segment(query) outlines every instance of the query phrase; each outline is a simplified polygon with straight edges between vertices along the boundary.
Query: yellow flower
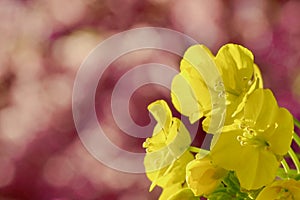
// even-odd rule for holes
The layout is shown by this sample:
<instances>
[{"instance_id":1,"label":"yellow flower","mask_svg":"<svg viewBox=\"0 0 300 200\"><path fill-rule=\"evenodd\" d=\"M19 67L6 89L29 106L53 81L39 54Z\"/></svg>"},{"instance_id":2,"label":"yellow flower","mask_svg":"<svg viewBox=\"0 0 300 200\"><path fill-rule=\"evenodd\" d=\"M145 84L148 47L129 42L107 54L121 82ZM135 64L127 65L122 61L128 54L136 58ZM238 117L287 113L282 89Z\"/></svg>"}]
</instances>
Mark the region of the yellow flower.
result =
<instances>
[{"instance_id":1,"label":"yellow flower","mask_svg":"<svg viewBox=\"0 0 300 200\"><path fill-rule=\"evenodd\" d=\"M186 170L186 179L188 186L193 192L196 196L208 195L214 191L219 185L220 184L223 177L227 174L226 170L217 166L213 165L212 161L209 155L203 158L199 159L199 158L192 161L187 165Z\"/></svg>"},{"instance_id":2,"label":"yellow flower","mask_svg":"<svg viewBox=\"0 0 300 200\"><path fill-rule=\"evenodd\" d=\"M278 158L286 154L290 146L292 139L293 127L293 117L286 109L278 107L277 103L275 98L270 90L257 89L248 98L245 105L243 117L241 120L236 120L233 125L225 127L220 135L215 135L215 145L211 149L211 156L214 163L228 170L235 170L242 187L249 190L253 189L257 189L265 185L270 183L274 180L279 164Z\"/></svg>"},{"instance_id":3,"label":"yellow flower","mask_svg":"<svg viewBox=\"0 0 300 200\"><path fill-rule=\"evenodd\" d=\"M194 159L194 157L190 152L186 151L190 145L191 141L189 133L182 122L177 118L173 117L169 108L166 102L162 100L159 100L149 105L148 108L151 113L156 120L157 124L154 129L153 135L151 138L147 138L143 145L147 153L144 159L144 164L148 178L152 181L150 188L150 192L157 185L164 188L177 183L183 183L185 180L185 168L188 162Z\"/></svg>"},{"instance_id":4,"label":"yellow flower","mask_svg":"<svg viewBox=\"0 0 300 200\"><path fill-rule=\"evenodd\" d=\"M172 185L171 185L168 187L164 188L159 198L159 200L169 200L170 197L178 191L182 189L182 183L177 183Z\"/></svg>"},{"instance_id":5,"label":"yellow flower","mask_svg":"<svg viewBox=\"0 0 300 200\"><path fill-rule=\"evenodd\" d=\"M270 185L264 188L259 194L256 199L259 200L296 200L300 199L300 182L293 179L289 179L291 180L281 180L275 181Z\"/></svg>"},{"instance_id":6,"label":"yellow flower","mask_svg":"<svg viewBox=\"0 0 300 200\"><path fill-rule=\"evenodd\" d=\"M171 92L172 101L176 109L182 114L189 117L190 122L193 123L198 120L206 114L211 111L212 107L211 103L211 99L209 95L209 91L204 81L199 74L195 68L184 59L183 59L180 66L181 72L173 78ZM185 55L191 50L190 48ZM199 48L203 48L203 46L199 46Z\"/></svg>"},{"instance_id":7,"label":"yellow flower","mask_svg":"<svg viewBox=\"0 0 300 200\"><path fill-rule=\"evenodd\" d=\"M216 91L219 98L225 95L227 108L226 113L226 119L225 124L229 124L232 123L234 115L236 115L242 110L246 98L254 89L262 87L262 80L260 72L253 60L254 60L252 53L247 49L239 45L233 44L225 44L219 51L215 57L204 45L196 45L189 48L185 53L180 66L181 72L175 76L172 82L171 93L172 101L176 109L182 114L189 117L191 123L193 123L204 116L207 117L203 123L204 129L208 132L208 127L211 121L211 116L213 112L222 112L222 108L218 107L219 111L214 107L215 111L212 111L212 105L217 97L211 95ZM219 75L224 80L218 80Z\"/></svg>"},{"instance_id":8,"label":"yellow flower","mask_svg":"<svg viewBox=\"0 0 300 200\"><path fill-rule=\"evenodd\" d=\"M182 186L182 184L178 184L178 183L166 188L165 188L159 198L159 200L199 200L199 197L195 197L193 193L190 189L185 186Z\"/></svg>"},{"instance_id":9,"label":"yellow flower","mask_svg":"<svg viewBox=\"0 0 300 200\"><path fill-rule=\"evenodd\" d=\"M204 65L211 65L209 66L205 66L213 69L215 67L212 56L209 50L203 45L196 45L189 48L185 53L180 65L180 73L174 77L172 82L171 93L172 101L176 109L184 115L188 116L191 123L193 123L198 120L206 114L211 111L211 99L209 95L209 91L204 80L198 71L197 67L200 68L200 72L202 72L201 67L204 69ZM210 75L214 76L215 74Z\"/></svg>"}]
</instances>

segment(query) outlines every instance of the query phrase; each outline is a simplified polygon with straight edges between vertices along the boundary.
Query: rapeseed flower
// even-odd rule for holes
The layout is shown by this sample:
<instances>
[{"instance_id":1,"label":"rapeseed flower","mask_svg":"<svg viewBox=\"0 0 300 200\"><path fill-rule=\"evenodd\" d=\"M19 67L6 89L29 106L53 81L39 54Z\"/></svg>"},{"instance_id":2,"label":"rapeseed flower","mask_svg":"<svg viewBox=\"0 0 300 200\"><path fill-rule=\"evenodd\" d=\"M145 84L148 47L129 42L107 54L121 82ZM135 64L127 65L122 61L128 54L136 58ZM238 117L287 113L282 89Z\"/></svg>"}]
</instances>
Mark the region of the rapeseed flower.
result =
<instances>
[{"instance_id":1,"label":"rapeseed flower","mask_svg":"<svg viewBox=\"0 0 300 200\"><path fill-rule=\"evenodd\" d=\"M189 117L191 123L194 123L205 115L206 119L203 122L204 129L208 132L212 114L214 112L218 112L222 115L223 110L216 106L217 110L213 106L216 97L212 96L213 92L218 92L218 97L225 97L226 102L226 117L225 124L229 124L232 123L238 113L243 109L244 103L248 95L256 89L262 87L262 80L260 72L257 66L254 62L253 54L247 49L239 45L233 44L227 44L220 48L220 49L215 57L204 45L195 45L189 48L185 53L180 65L180 73L174 77L172 84L171 91L172 102L177 110L182 114ZM217 78L220 75L221 79Z\"/></svg>"},{"instance_id":2,"label":"rapeseed flower","mask_svg":"<svg viewBox=\"0 0 300 200\"><path fill-rule=\"evenodd\" d=\"M256 199L257 200L283 200L296 200L300 199L300 182L293 179L288 179L290 180L278 180L274 181L271 185L265 187L259 194Z\"/></svg>"},{"instance_id":3,"label":"rapeseed flower","mask_svg":"<svg viewBox=\"0 0 300 200\"><path fill-rule=\"evenodd\" d=\"M272 182L276 175L282 156L286 154L290 148L294 126L293 125L293 117L286 109L278 107L276 100L271 91L267 89L256 89L249 97L246 101L242 119L241 120L237 119L231 126L224 127L222 133L217 136L216 144L211 148L211 156L213 161L218 165L226 169L235 171L242 187L248 190L258 189Z\"/></svg>"},{"instance_id":4,"label":"rapeseed flower","mask_svg":"<svg viewBox=\"0 0 300 200\"><path fill-rule=\"evenodd\" d=\"M208 195L214 191L219 185L224 177L227 173L228 172L224 169L219 167L213 164L211 159L209 155L208 155L203 158L198 158L192 161L187 165L186 170L186 181L189 187L195 195L196 196Z\"/></svg>"},{"instance_id":5,"label":"rapeseed flower","mask_svg":"<svg viewBox=\"0 0 300 200\"><path fill-rule=\"evenodd\" d=\"M145 157L144 162L145 167L148 178L152 181L152 185L150 187L150 192L157 185L164 188L172 185L177 183L181 183L185 182L185 170L181 170L186 168L187 163L194 159L194 157L190 152L186 151L189 146L191 141L190 136L188 131L183 124L178 118L172 117L172 114L166 102L162 100L158 100L149 105L148 108L150 112L156 120L157 124L154 129L153 135L151 138L147 138L143 145L147 152Z\"/></svg>"}]
</instances>

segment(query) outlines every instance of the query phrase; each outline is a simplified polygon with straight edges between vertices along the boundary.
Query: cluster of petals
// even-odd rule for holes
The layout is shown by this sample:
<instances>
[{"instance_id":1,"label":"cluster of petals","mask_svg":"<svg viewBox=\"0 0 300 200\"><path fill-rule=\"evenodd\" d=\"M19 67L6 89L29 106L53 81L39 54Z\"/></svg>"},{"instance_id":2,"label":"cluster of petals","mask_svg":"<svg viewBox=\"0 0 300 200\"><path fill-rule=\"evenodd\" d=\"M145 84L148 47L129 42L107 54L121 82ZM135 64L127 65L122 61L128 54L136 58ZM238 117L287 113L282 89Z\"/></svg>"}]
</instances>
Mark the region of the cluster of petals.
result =
<instances>
[{"instance_id":1,"label":"cluster of petals","mask_svg":"<svg viewBox=\"0 0 300 200\"><path fill-rule=\"evenodd\" d=\"M180 65L180 73L175 76L172 82L171 95L173 105L181 114L189 118L191 124L203 118L202 127L209 134L214 134L209 154L200 158L198 153L195 157L187 149L186 143L190 141L189 133L180 120L173 117L168 105L162 99L149 105L148 109L158 123L154 129L153 136L145 141L144 147L149 155L153 152L162 151L164 158L172 154L174 159L167 165L153 172L148 171L147 175L152 182L151 191L156 184L163 188L161 199L194 199L211 194L220 184L229 171L233 171L237 177L241 187L245 190L257 190L267 185L257 199L265 199L266 195L276 195L280 184L286 186L287 182L274 181L281 160L288 151L291 145L294 126L292 116L288 110L279 106L271 90L263 88L263 82L259 68L254 62L254 55L247 49L237 44L227 44L222 46L215 57L205 45L194 45L186 51ZM222 81L216 82L213 89L207 82L210 77L205 77L200 73L205 69L216 68ZM219 91L220 95L225 98L225 110L214 109L211 90ZM211 132L208 127L220 122L213 122L212 113L221 115L225 113L224 126L217 132ZM146 170L153 162L153 157L146 155L145 160ZM287 195L298 195L291 186ZM162 165L161 161L156 165Z\"/></svg>"}]
</instances>

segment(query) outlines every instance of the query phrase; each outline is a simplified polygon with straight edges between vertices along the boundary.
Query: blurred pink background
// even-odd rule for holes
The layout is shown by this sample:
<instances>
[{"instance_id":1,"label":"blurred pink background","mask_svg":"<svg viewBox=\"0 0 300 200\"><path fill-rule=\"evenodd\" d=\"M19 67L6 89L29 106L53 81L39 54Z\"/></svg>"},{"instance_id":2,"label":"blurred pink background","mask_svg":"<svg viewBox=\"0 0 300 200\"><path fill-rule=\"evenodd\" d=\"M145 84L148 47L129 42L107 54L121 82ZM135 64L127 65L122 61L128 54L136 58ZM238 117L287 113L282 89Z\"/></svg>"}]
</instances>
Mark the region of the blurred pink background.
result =
<instances>
[{"instance_id":1,"label":"blurred pink background","mask_svg":"<svg viewBox=\"0 0 300 200\"><path fill-rule=\"evenodd\" d=\"M87 152L78 138L74 125L71 106L73 81L82 61L98 43L115 34L132 28L150 26L163 27L182 32L194 38L200 43L207 45L215 54L222 44L230 42L241 44L253 51L256 63L260 66L264 80L265 87L271 88L277 98L280 105L286 107L299 119L300 113L300 1L279 0L261 1L235 0L231 1L219 0L208 1L202 0L144 0L75 0L71 1L51 0L47 1L31 0L0 0L0 165L0 200L29 200L49 200L91 200L95 199L142 200L157 199L161 189L155 189L152 193L148 192L149 182L144 174L127 174L110 169L95 159ZM123 134L114 123L109 105L111 93L114 86L123 73L140 63L156 62L169 65L178 69L180 58L166 53L151 51L142 51L117 59L105 73L105 78L100 80L96 100L97 113L101 122L109 134L108 137L116 144L128 151L143 152L141 145L143 141ZM168 90L157 86L147 85L138 90L132 98L131 110L133 119L139 124L147 124L149 119L146 107L151 101L162 98L170 102Z\"/></svg>"}]
</instances>

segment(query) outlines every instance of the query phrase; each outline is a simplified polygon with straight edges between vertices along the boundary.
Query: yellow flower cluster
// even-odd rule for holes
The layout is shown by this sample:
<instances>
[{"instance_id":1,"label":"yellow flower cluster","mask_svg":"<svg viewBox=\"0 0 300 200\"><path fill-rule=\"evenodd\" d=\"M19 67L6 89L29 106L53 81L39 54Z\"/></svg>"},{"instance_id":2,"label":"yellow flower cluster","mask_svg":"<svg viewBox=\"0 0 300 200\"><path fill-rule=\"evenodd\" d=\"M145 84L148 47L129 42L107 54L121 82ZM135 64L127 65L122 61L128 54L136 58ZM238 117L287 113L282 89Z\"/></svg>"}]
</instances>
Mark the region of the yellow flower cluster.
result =
<instances>
[{"instance_id":1,"label":"yellow flower cluster","mask_svg":"<svg viewBox=\"0 0 300 200\"><path fill-rule=\"evenodd\" d=\"M263 88L262 78L258 67L254 62L254 55L247 49L237 44L225 44L218 52L215 57L204 45L196 45L189 48L185 53L180 65L180 73L174 77L171 90L172 103L181 114L189 118L191 124L203 118L202 126L206 132L213 135L210 151L204 155L200 151L195 157L189 149L191 141L188 131L179 119L174 118L166 102L162 100L157 101L149 105L148 109L157 121L152 137L147 139L143 145L147 152L145 159L145 166L148 178L152 181L151 190L157 185L163 188L160 200L189 199L198 199L201 195L213 200L217 192L221 193L231 187L237 187L229 181L232 174L237 177L238 190L236 194L228 195L230 199L234 199L237 194L242 195L247 194L245 198L254 199L252 191L256 191L257 199L299 199L300 183L294 180L274 181L283 156L289 151L293 136L294 124L292 115L284 108L279 107L271 90ZM202 72L213 71L211 67L215 67L222 80L217 82L212 89L209 78ZM215 109L212 90L219 92L218 96L225 99L225 109ZM221 122L213 122L213 115L224 115L224 125L215 132L210 131L209 127Z\"/></svg>"}]
</instances>

